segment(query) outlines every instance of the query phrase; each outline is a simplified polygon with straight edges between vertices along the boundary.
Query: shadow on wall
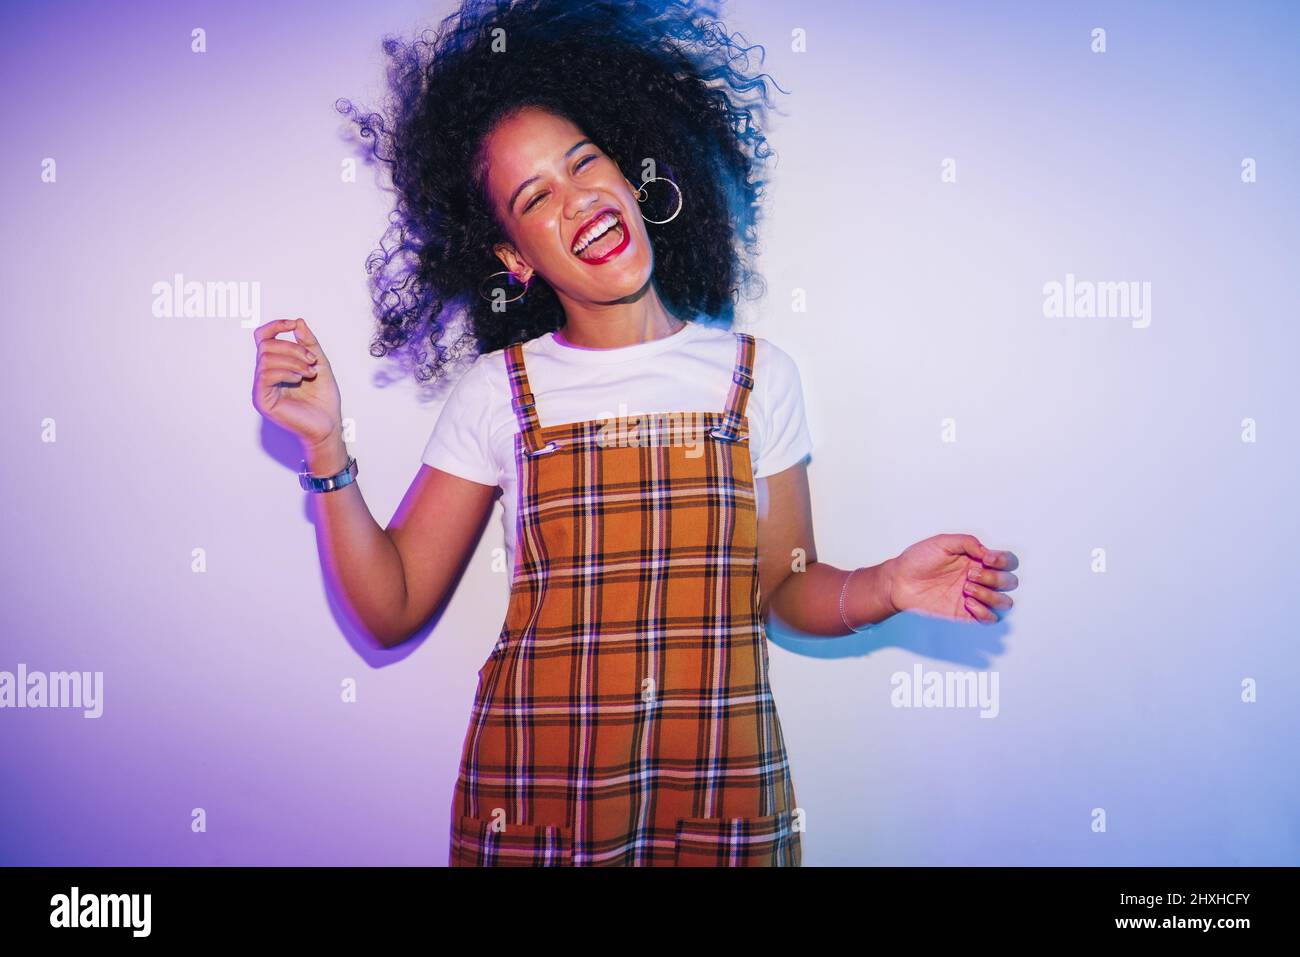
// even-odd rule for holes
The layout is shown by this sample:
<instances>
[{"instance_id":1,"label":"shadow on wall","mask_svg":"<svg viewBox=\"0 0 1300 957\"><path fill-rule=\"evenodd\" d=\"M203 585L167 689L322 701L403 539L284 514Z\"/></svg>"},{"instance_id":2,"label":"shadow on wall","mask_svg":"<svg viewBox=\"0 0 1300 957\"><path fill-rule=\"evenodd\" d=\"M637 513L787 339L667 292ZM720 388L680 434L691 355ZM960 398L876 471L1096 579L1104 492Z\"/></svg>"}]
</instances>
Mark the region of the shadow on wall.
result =
<instances>
[{"instance_id":1,"label":"shadow on wall","mask_svg":"<svg viewBox=\"0 0 1300 957\"><path fill-rule=\"evenodd\" d=\"M1011 625L1005 619L995 624L968 623L937 618L912 612L904 612L890 618L864 633L857 633L837 638L805 637L800 632L783 629L779 623L768 623L768 638L776 645L795 654L813 658L834 659L866 656L885 647L897 647L922 657L981 669L990 667L994 658L1006 652L1005 640Z\"/></svg>"},{"instance_id":2,"label":"shadow on wall","mask_svg":"<svg viewBox=\"0 0 1300 957\"><path fill-rule=\"evenodd\" d=\"M322 589L340 632L360 658L373 668L386 667L400 662L415 652L436 628L456 592L473 556L473 548L468 552L462 564L456 571L443 601L430 618L410 639L391 648L383 648L376 645L361 626L354 621L326 567L319 557L321 548L321 529L315 528ZM291 434L262 419L260 437L263 450L291 473L290 479L295 481L302 461L300 445ZM473 537L476 544L497 511L494 507L486 510L483 519ZM311 501L307 493L302 493L303 520L314 527Z\"/></svg>"}]
</instances>

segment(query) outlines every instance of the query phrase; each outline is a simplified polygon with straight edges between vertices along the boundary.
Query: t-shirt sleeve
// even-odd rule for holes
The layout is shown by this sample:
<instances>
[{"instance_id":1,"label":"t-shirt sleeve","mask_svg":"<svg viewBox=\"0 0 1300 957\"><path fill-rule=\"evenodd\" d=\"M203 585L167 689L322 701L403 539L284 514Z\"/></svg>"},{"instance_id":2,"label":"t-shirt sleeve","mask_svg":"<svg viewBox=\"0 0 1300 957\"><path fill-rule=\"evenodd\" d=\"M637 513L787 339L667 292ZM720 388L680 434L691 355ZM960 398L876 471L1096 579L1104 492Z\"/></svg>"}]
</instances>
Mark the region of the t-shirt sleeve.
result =
<instances>
[{"instance_id":1,"label":"t-shirt sleeve","mask_svg":"<svg viewBox=\"0 0 1300 957\"><path fill-rule=\"evenodd\" d=\"M494 394L487 368L480 357L454 385L439 415L422 455L423 463L474 482L489 485L500 485L499 468L493 459L489 435Z\"/></svg>"},{"instance_id":2,"label":"t-shirt sleeve","mask_svg":"<svg viewBox=\"0 0 1300 957\"><path fill-rule=\"evenodd\" d=\"M814 448L806 417L800 375L795 361L785 352L766 340L760 340L760 353L756 356L754 376L755 382L751 400L758 399L763 417L761 444L755 455L753 475L757 478L775 474L802 461Z\"/></svg>"}]
</instances>

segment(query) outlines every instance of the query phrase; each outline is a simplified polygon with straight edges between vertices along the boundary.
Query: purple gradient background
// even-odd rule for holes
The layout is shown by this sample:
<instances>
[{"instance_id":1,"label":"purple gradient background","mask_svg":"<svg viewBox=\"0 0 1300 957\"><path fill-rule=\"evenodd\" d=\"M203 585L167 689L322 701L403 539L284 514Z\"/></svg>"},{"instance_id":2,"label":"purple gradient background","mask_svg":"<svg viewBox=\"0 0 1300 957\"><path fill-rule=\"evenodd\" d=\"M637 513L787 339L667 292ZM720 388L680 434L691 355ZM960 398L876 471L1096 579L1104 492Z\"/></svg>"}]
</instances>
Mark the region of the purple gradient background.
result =
<instances>
[{"instance_id":1,"label":"purple gradient background","mask_svg":"<svg viewBox=\"0 0 1300 957\"><path fill-rule=\"evenodd\" d=\"M769 133L778 152L762 262L770 294L747 308L747 327L797 358L816 449L810 469L820 558L841 567L877 563L929 534L963 530L1022 558L1016 610L989 630L899 616L871 636L802 641L773 633L772 672L800 804L808 815L805 864L1300 864L1294 545L1297 539L1297 226L1300 222L1298 8L1291 4L800 4L738 0L726 20L767 49L766 67L787 90ZM154 318L151 285L172 278L261 283L261 320L302 315L311 321L341 380L366 502L385 525L414 475L438 410L367 353L371 322L364 270L390 207L372 168L341 182L350 147L334 99L377 105L383 86L382 35L435 24L449 4L52 3L8 9L0 49L11 114L4 150L7 464L0 669L104 671L104 713L0 709L0 864L444 864L452 784L478 669L495 639L506 604L499 509L445 615L421 637L390 653L370 650L328 596L290 441L251 408L252 334L234 318ZM1043 317L1042 285L1070 272L1084 279L1152 282L1152 324ZM1001 715L890 707L891 673L992 667L1000 675ZM1109 52L1089 52L1092 27L1107 28ZM1107 548L1109 572L1089 572L1092 548ZM1259 703L1239 702L1244 677L1259 681ZM958 420L959 443L937 440L945 417ZM1260 181L1243 185L1238 164L1256 158ZM190 53L192 27L207 29L208 52ZM1242 418L1259 422L1258 443L1239 441ZM58 160L58 183L40 182L42 158ZM958 160L958 182L940 183L942 158ZM1107 809L1107 833L1089 830L1091 808ZM194 807L206 809L207 833L190 832ZM807 53L790 51L794 28L808 31ZM40 441L44 418L57 420L58 442ZM339 701L346 679L358 681L358 703ZM206 550L207 572L191 572L192 549Z\"/></svg>"}]
</instances>

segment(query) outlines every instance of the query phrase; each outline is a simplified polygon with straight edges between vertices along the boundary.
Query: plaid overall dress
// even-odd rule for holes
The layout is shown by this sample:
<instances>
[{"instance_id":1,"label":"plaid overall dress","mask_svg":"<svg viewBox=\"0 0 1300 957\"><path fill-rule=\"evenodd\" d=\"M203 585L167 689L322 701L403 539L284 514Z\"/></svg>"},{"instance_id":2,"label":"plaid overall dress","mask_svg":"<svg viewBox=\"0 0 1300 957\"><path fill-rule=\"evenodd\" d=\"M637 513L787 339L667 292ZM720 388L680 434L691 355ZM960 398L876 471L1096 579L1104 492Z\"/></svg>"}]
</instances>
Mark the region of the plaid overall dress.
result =
<instances>
[{"instance_id":1,"label":"plaid overall dress","mask_svg":"<svg viewBox=\"0 0 1300 957\"><path fill-rule=\"evenodd\" d=\"M786 750L769 682L766 634L759 613L757 514L745 405L753 382L754 337L736 332L737 356L725 410L643 416L636 431L611 432L617 418L542 426L535 411L520 342L506 348L505 356L518 428L514 448L518 480L517 553L505 623L480 675L452 801L450 855L451 866L800 866L801 844Z\"/></svg>"}]
</instances>

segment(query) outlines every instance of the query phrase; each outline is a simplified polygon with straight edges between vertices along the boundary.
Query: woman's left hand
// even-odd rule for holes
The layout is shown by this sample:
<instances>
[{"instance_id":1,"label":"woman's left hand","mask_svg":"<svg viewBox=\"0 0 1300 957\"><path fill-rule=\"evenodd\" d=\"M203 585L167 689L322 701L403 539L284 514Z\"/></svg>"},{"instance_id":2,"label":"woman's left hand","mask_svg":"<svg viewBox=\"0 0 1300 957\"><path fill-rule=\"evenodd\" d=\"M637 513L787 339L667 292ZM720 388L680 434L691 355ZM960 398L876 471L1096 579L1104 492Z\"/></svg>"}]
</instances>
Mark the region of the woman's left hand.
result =
<instances>
[{"instance_id":1,"label":"woman's left hand","mask_svg":"<svg viewBox=\"0 0 1300 957\"><path fill-rule=\"evenodd\" d=\"M914 611L942 617L969 621L973 619L988 624L996 623L1015 602L1003 593L1017 587L1019 578L1010 572L1018 566L1018 560L1012 552L987 549L974 536L961 534L940 534L910 546L890 562L889 589L890 602L900 611Z\"/></svg>"}]
</instances>

